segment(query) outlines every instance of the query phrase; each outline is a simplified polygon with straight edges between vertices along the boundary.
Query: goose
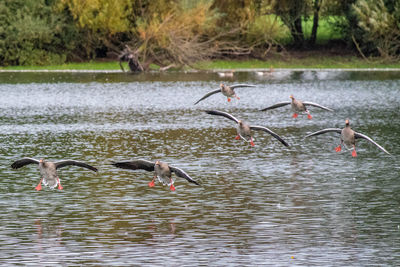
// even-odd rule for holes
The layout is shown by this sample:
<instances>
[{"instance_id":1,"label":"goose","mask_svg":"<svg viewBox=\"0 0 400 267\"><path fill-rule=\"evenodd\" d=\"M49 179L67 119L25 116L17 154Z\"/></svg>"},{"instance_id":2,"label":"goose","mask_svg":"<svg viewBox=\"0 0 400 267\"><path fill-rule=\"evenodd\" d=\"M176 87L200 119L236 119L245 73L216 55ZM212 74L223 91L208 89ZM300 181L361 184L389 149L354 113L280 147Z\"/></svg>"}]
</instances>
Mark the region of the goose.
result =
<instances>
[{"instance_id":1,"label":"goose","mask_svg":"<svg viewBox=\"0 0 400 267\"><path fill-rule=\"evenodd\" d=\"M297 118L299 113L303 112L307 113L308 119L312 119L312 116L311 116L309 111L306 106L313 106L329 111L333 112L333 110L331 109L315 103L306 101L302 101L295 99L293 95L290 95L291 101L286 101L277 103L273 105L263 109L260 110L264 111L277 108L280 107L291 104L291 109L294 113L292 117Z\"/></svg>"},{"instance_id":2,"label":"goose","mask_svg":"<svg viewBox=\"0 0 400 267\"><path fill-rule=\"evenodd\" d=\"M274 137L284 145L287 147L289 146L286 141L283 140L279 135L275 133L271 130L266 127L258 126L251 126L247 123L241 120L239 120L232 115L226 112L219 111L213 110L209 110L204 112L208 113L206 114L221 116L225 117L237 123L237 135L234 139L238 140L241 138L247 142L250 142L251 146L255 146L254 141L254 139L252 135L252 131L263 131L268 133Z\"/></svg>"},{"instance_id":3,"label":"goose","mask_svg":"<svg viewBox=\"0 0 400 267\"><path fill-rule=\"evenodd\" d=\"M227 97L227 101L230 102L231 100L231 96L233 99L233 97L239 100L240 99L236 94L234 90L235 88L244 87L255 87L255 85L243 84L237 84L229 86L222 83L220 84L220 88L209 92L206 94L193 105L195 105L199 103L199 102L212 95L220 92L225 96Z\"/></svg>"},{"instance_id":4,"label":"goose","mask_svg":"<svg viewBox=\"0 0 400 267\"><path fill-rule=\"evenodd\" d=\"M158 178L158 181L164 185L170 186L170 191L175 191L174 182L171 175L173 171L177 176L185 179L189 182L194 184L199 185L199 183L193 179L181 169L170 165L164 162L158 161L154 162L140 159L139 160L116 162L111 164L115 166L115 167L134 170L141 169L148 171L154 171L154 176L152 181L148 183L149 187L155 187L155 179Z\"/></svg>"},{"instance_id":5,"label":"goose","mask_svg":"<svg viewBox=\"0 0 400 267\"><path fill-rule=\"evenodd\" d=\"M233 77L234 75L234 70L230 70L232 71L217 72L218 76L222 78L223 77Z\"/></svg>"},{"instance_id":6,"label":"goose","mask_svg":"<svg viewBox=\"0 0 400 267\"><path fill-rule=\"evenodd\" d=\"M329 128L323 129L313 133L307 135L305 138L322 134L330 132L335 132L340 134L340 143L335 149L336 153L341 151L341 146L344 144L348 149L349 147L352 151L352 155L353 157L357 157L357 151L356 153L355 143L356 139L363 139L367 140L376 146L385 153L390 155L390 153L381 146L374 141L369 137L363 134L356 132L355 131L351 129L349 119L345 119L345 126L343 129L337 128Z\"/></svg>"},{"instance_id":7,"label":"goose","mask_svg":"<svg viewBox=\"0 0 400 267\"><path fill-rule=\"evenodd\" d=\"M61 190L64 188L61 185L60 180L57 173L57 169L61 168L65 166L72 165L83 167L91 170L97 173L97 169L85 163L73 160L65 160L54 162L47 161L43 159L37 160L29 157L25 157L12 163L11 167L14 169L17 169L30 164L37 164L42 177L39 183L35 188L39 192L42 188L41 184L43 183L44 185L49 187L53 189L58 185L58 189Z\"/></svg>"},{"instance_id":8,"label":"goose","mask_svg":"<svg viewBox=\"0 0 400 267\"><path fill-rule=\"evenodd\" d=\"M256 75L261 76L267 76L271 75L274 71L274 69L271 65L269 69L270 70L261 70L255 71Z\"/></svg>"}]
</instances>

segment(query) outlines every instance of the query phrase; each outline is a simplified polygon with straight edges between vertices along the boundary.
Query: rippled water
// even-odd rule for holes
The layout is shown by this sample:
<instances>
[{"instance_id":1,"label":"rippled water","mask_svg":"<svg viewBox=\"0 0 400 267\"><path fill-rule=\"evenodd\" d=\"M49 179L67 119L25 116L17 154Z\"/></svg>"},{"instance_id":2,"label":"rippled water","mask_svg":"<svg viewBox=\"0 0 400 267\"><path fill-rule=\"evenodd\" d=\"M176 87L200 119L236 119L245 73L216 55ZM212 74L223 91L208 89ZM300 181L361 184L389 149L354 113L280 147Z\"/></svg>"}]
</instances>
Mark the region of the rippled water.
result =
<instances>
[{"instance_id":1,"label":"rippled water","mask_svg":"<svg viewBox=\"0 0 400 267\"><path fill-rule=\"evenodd\" d=\"M252 83L258 87L236 89L239 99L228 103L221 94L214 95L194 106L193 103L209 91L217 88L221 80L215 73L182 73L137 75L93 73L0 73L0 140L1 144L0 187L0 264L69 265L198 265L305 266L326 265L347 266L400 265L400 116L400 72L393 72L277 71L271 75L261 78L251 73L237 73L235 78L222 80L228 83ZM117 169L109 164L114 161L140 158L150 160L161 159L183 169L202 184L197 186L177 177L175 193L157 183L152 189L146 185L152 178L152 173ZM41 176L33 164L14 171L10 166L13 161L26 156L51 160L72 159L84 161L100 168L98 173L72 166L61 169L59 174L65 190L34 190ZM304 140L306 134L327 127L343 127L345 118L349 118L354 129L369 136L394 155L388 156L364 140L358 142L358 158L352 158L350 151L334 152L339 136L327 134ZM207 109L216 109L228 112L253 124L267 126L280 135L291 145L288 149L262 131L255 133L255 147L237 140L233 121L203 113ZM277 102L289 100L290 93L300 99L315 102L336 109L333 113L310 107L313 120L308 120L304 115L294 120L288 106L265 112L258 110Z\"/></svg>"}]
</instances>

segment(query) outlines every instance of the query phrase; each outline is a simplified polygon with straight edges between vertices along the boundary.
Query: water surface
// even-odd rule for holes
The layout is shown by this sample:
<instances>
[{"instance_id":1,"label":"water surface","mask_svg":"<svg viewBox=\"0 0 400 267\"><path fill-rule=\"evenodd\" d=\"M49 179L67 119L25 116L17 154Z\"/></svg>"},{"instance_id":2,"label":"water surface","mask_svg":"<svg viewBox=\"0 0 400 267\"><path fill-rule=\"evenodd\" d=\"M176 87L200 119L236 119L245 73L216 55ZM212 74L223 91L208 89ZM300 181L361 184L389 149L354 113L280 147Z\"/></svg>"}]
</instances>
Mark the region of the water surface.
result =
<instances>
[{"instance_id":1,"label":"water surface","mask_svg":"<svg viewBox=\"0 0 400 267\"><path fill-rule=\"evenodd\" d=\"M271 76L259 77L252 73L236 73L233 79L221 79L214 73L183 73L132 75L113 73L0 73L0 141L2 145L0 171L0 260L0 264L69 265L189 265L308 266L312 265L363 266L400 265L400 167L399 163L400 143L400 72L275 71ZM161 159L183 169L202 184L197 186L177 177L175 193L157 183L153 189L146 185L152 178L152 173L117 169L109 164L115 161L140 158L150 160ZM10 163L24 156L53 160L72 159L84 161L99 168L98 174L73 166L62 168L59 174L65 190L34 190L41 176L33 164L17 170L11 170ZM369 136L393 154L388 156L363 139L357 143L358 158L352 158L350 151L334 152L340 138L333 133L303 140L306 134L328 127L343 127L345 118L350 118L353 129ZM288 149L270 136L260 132L255 133L255 147L234 139L236 132L232 121L204 113L208 108L226 111L255 125L267 126L285 139L291 145ZM293 120L289 106L265 112L259 110L274 103L289 100L290 93L300 99L318 103L334 109L333 113L310 107L312 121L303 115ZM193 103L209 91L216 89L221 81L228 83L252 83L258 87L236 89L241 99L228 102L221 94L213 95L194 107Z\"/></svg>"}]
</instances>

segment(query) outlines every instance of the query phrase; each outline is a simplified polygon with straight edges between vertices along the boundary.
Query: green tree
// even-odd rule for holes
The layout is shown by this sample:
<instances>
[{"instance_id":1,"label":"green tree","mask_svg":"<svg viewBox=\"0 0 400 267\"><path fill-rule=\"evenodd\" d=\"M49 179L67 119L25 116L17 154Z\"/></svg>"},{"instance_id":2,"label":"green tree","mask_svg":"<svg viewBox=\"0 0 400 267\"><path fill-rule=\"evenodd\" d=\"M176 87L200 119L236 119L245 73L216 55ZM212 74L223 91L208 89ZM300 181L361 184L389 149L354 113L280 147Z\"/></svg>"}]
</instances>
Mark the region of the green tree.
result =
<instances>
[{"instance_id":1,"label":"green tree","mask_svg":"<svg viewBox=\"0 0 400 267\"><path fill-rule=\"evenodd\" d=\"M43 64L63 63L67 58L76 45L77 33L73 25L68 22L68 18L58 13L54 12L52 1L38 0L4 0L0 2L0 64L4 66L7 65L24 65Z\"/></svg>"},{"instance_id":2,"label":"green tree","mask_svg":"<svg viewBox=\"0 0 400 267\"><path fill-rule=\"evenodd\" d=\"M362 31L361 40L361 50L377 51L380 56L386 59L398 59L400 55L400 1L390 1L376 0L372 1L368 0L358 0L353 6L355 14L357 15L358 21L358 25Z\"/></svg>"}]
</instances>

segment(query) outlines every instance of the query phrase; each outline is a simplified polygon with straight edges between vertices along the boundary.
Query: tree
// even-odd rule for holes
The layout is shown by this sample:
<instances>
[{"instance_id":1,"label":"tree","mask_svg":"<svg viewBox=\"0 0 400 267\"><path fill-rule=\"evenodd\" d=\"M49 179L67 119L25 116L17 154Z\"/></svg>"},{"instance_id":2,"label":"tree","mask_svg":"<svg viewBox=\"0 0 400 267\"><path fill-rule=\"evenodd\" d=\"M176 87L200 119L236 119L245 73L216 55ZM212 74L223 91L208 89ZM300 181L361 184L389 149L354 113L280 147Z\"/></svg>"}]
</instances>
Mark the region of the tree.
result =
<instances>
[{"instance_id":1,"label":"tree","mask_svg":"<svg viewBox=\"0 0 400 267\"><path fill-rule=\"evenodd\" d=\"M400 2L386 1L388 7L383 0L377 0L373 1L365 0L358 0L353 6L355 12L358 18L358 26L362 29L361 50L368 45L372 45L372 49L378 52L380 56L386 59L398 59L400 55Z\"/></svg>"},{"instance_id":2,"label":"tree","mask_svg":"<svg viewBox=\"0 0 400 267\"><path fill-rule=\"evenodd\" d=\"M2 0L0 4L0 65L32 65L59 64L64 62L71 55L71 51L76 48L76 40L78 40L76 28L68 21L68 17L61 13L54 12L54 8L53 1L39 0Z\"/></svg>"},{"instance_id":3,"label":"tree","mask_svg":"<svg viewBox=\"0 0 400 267\"><path fill-rule=\"evenodd\" d=\"M280 17L285 25L289 28L293 40L296 47L303 47L304 43L304 35L302 27L302 16L306 14L307 2L306 0L270 0L268 1L272 8L272 12Z\"/></svg>"}]
</instances>

